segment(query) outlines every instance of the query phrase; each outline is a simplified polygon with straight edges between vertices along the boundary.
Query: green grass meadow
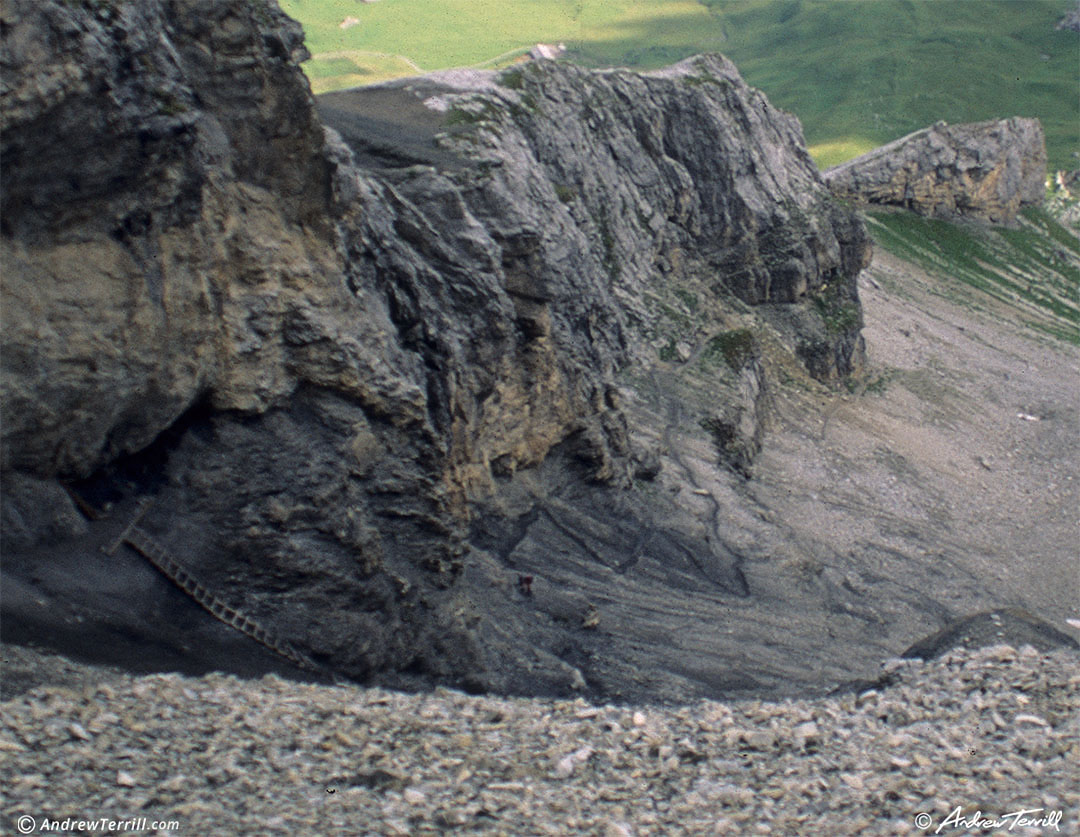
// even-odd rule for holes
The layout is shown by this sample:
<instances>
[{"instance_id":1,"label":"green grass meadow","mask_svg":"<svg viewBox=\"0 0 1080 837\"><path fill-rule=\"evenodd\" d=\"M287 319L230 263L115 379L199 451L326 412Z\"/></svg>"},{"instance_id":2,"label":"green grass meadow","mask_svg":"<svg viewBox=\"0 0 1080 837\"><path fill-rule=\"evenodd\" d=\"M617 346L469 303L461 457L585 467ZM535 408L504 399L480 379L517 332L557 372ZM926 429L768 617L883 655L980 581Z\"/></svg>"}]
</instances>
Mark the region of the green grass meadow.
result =
<instances>
[{"instance_id":1,"label":"green grass meadow","mask_svg":"<svg viewBox=\"0 0 1080 837\"><path fill-rule=\"evenodd\" d=\"M1031 328L1074 344L1080 344L1080 244L1075 233L1063 226L1046 209L1029 207L1021 211L1017 228L991 227L973 224L960 224L922 217L906 211L872 211L867 216L870 232L876 244L944 279L941 288L945 293L950 282L958 282L977 289L1009 304L1018 304L1035 314L1023 320Z\"/></svg>"},{"instance_id":2,"label":"green grass meadow","mask_svg":"<svg viewBox=\"0 0 1080 837\"><path fill-rule=\"evenodd\" d=\"M313 59L306 65L316 92L423 71L463 66L499 67L518 61L535 43L597 44L621 42L635 28L644 33L666 21L696 20L702 25L711 24L711 14L694 0L483 0L280 0L283 10L303 23ZM349 18L359 22L342 29L342 24Z\"/></svg>"},{"instance_id":3,"label":"green grass meadow","mask_svg":"<svg viewBox=\"0 0 1080 837\"><path fill-rule=\"evenodd\" d=\"M717 2L711 3L730 38L726 50L750 82L763 89L776 104L801 116L810 146L845 141L878 145L943 119L953 123L1014 116L1038 116L1045 127L1051 168L1080 169L1080 34L1053 29L1071 3L1034 0L826 0L822 2Z\"/></svg>"},{"instance_id":4,"label":"green grass meadow","mask_svg":"<svg viewBox=\"0 0 1080 837\"><path fill-rule=\"evenodd\" d=\"M305 66L316 92L370 83L419 72L461 66L501 67L520 59L535 42L567 44L567 58L589 66L659 67L703 51L720 51L734 60L750 83L764 90L774 103L800 116L814 158L825 168L936 121L963 122L1020 115L1040 117L1045 128L1051 169L1080 169L1080 35L1053 27L1075 0L501 0L280 0L285 11L303 22L313 57Z\"/></svg>"}]
</instances>

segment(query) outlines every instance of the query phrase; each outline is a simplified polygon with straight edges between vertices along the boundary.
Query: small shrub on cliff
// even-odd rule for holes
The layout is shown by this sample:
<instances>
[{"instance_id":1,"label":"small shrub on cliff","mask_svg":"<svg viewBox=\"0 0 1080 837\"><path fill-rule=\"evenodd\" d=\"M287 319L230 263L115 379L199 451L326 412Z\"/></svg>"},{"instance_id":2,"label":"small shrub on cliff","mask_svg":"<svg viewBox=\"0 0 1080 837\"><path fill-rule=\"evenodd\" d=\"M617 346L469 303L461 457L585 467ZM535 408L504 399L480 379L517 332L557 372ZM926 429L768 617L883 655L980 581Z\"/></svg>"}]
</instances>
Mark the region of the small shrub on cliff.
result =
<instances>
[{"instance_id":1,"label":"small shrub on cliff","mask_svg":"<svg viewBox=\"0 0 1080 837\"><path fill-rule=\"evenodd\" d=\"M448 112L445 123L448 127L459 126L478 125L497 121L499 114L499 108L490 102L485 102L478 108L474 105L453 108Z\"/></svg>"},{"instance_id":2,"label":"small shrub on cliff","mask_svg":"<svg viewBox=\"0 0 1080 837\"><path fill-rule=\"evenodd\" d=\"M841 299L834 288L828 288L812 298L815 307L821 317L827 331L831 334L842 334L858 328L861 324L861 312L857 303L849 300Z\"/></svg>"},{"instance_id":3,"label":"small shrub on cliff","mask_svg":"<svg viewBox=\"0 0 1080 837\"><path fill-rule=\"evenodd\" d=\"M757 342L752 332L748 329L742 328L724 332L713 337L705 350L705 358L710 359L722 357L729 367L736 372L741 371L745 366L757 353Z\"/></svg>"},{"instance_id":4,"label":"small shrub on cliff","mask_svg":"<svg viewBox=\"0 0 1080 837\"><path fill-rule=\"evenodd\" d=\"M563 203L570 203L576 198L577 194L576 190L571 187L564 184L554 184L554 190L559 200Z\"/></svg>"},{"instance_id":5,"label":"small shrub on cliff","mask_svg":"<svg viewBox=\"0 0 1080 837\"><path fill-rule=\"evenodd\" d=\"M673 362L678 359L678 352L676 348L674 339L669 339L667 343L658 350L659 359L664 362Z\"/></svg>"},{"instance_id":6,"label":"small shrub on cliff","mask_svg":"<svg viewBox=\"0 0 1080 837\"><path fill-rule=\"evenodd\" d=\"M513 68L503 73L499 78L499 84L510 89L521 90L524 84L524 73L522 69L518 68Z\"/></svg>"},{"instance_id":7,"label":"small shrub on cliff","mask_svg":"<svg viewBox=\"0 0 1080 837\"><path fill-rule=\"evenodd\" d=\"M700 302L698 296L692 292L677 287L673 292L687 307L691 313L696 313L700 306Z\"/></svg>"}]
</instances>

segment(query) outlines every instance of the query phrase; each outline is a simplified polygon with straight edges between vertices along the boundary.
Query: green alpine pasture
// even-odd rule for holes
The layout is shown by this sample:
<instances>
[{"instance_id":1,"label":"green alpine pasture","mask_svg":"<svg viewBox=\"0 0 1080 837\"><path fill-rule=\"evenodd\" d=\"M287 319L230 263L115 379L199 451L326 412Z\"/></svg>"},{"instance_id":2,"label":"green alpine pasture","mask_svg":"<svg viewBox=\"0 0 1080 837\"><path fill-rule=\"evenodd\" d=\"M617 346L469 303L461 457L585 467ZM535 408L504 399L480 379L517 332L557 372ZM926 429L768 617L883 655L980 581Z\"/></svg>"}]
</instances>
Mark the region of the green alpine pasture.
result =
<instances>
[{"instance_id":1,"label":"green alpine pasture","mask_svg":"<svg viewBox=\"0 0 1080 837\"><path fill-rule=\"evenodd\" d=\"M521 59L535 43L566 43L568 59L590 66L656 68L703 51L718 51L730 56L750 83L764 90L774 103L800 116L814 158L824 168L939 120L956 123L1018 115L1040 117L1046 130L1051 169L1080 169L1080 35L1053 27L1075 0L365 0L280 0L285 11L303 22L312 59L305 65L316 93L419 72L460 66L502 67Z\"/></svg>"},{"instance_id":2,"label":"green alpine pasture","mask_svg":"<svg viewBox=\"0 0 1080 837\"><path fill-rule=\"evenodd\" d=\"M617 43L634 30L646 35L654 26L693 20L710 26L713 16L694 0L445 0L279 0L283 10L303 23L312 60L306 65L317 92L426 71L456 67L502 67L522 59L536 43L564 43L569 47L584 44Z\"/></svg>"},{"instance_id":3,"label":"green alpine pasture","mask_svg":"<svg viewBox=\"0 0 1080 837\"><path fill-rule=\"evenodd\" d=\"M826 0L822 2L710 1L730 40L725 50L750 82L766 91L772 101L800 116L810 146L841 141L878 145L942 120L954 123L1015 116L1037 116L1045 126L1050 169L1080 169L1080 34L1053 28L1072 3L1037 0Z\"/></svg>"},{"instance_id":4,"label":"green alpine pasture","mask_svg":"<svg viewBox=\"0 0 1080 837\"><path fill-rule=\"evenodd\" d=\"M950 283L957 282L975 288L1017 308L1023 321L1031 328L1074 344L1080 344L1080 242L1074 232L1063 226L1045 208L1029 207L1021 211L1016 228L992 227L930 219L905 211L871 211L866 217L875 244L942 278L941 293L947 293Z\"/></svg>"}]
</instances>

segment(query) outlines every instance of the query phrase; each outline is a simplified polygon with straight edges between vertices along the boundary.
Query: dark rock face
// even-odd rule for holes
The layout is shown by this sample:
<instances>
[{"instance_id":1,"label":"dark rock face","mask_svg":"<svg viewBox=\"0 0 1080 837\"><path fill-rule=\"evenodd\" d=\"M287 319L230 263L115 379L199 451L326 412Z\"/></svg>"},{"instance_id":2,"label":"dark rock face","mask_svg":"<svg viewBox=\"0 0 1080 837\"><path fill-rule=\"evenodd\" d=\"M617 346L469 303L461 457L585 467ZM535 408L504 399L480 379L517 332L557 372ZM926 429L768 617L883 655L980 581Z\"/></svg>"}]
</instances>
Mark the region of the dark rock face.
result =
<instances>
[{"instance_id":1,"label":"dark rock face","mask_svg":"<svg viewBox=\"0 0 1080 837\"><path fill-rule=\"evenodd\" d=\"M4 465L43 474L84 475L122 453L143 448L204 394L222 407L261 408L296 385L270 347L274 303L259 288L286 280L304 284L311 269L300 239L262 225L261 234L281 249L248 262L243 282L230 282L261 219L281 226L325 216L329 181L320 125L306 102L307 87L293 60L304 56L299 27L273 7L237 6L212 2L103 4L7 3L3 11L3 254L5 266L5 396Z\"/></svg>"},{"instance_id":2,"label":"dark rock face","mask_svg":"<svg viewBox=\"0 0 1080 837\"><path fill-rule=\"evenodd\" d=\"M861 204L902 207L926 216L947 218L966 217L997 224L1012 224L1021 206L1040 203L1044 197L1047 160L1044 135L1038 119L1019 118L949 126L942 123L909 135L828 170L824 175L830 189L839 197Z\"/></svg>"},{"instance_id":3,"label":"dark rock face","mask_svg":"<svg viewBox=\"0 0 1080 837\"><path fill-rule=\"evenodd\" d=\"M719 405L717 411L701 420L702 427L711 434L720 462L746 477L750 476L754 458L760 451L764 437L769 410L769 397L767 376L760 360L760 350L752 333L747 329L738 329L715 336L710 347L722 354L725 362L737 376L736 396Z\"/></svg>"},{"instance_id":4,"label":"dark rock face","mask_svg":"<svg viewBox=\"0 0 1080 837\"><path fill-rule=\"evenodd\" d=\"M844 375L861 361L856 275L869 259L869 242L859 219L832 201L805 151L796 119L773 109L719 56L694 59L657 74L594 73L545 61L503 74L446 74L326 97L319 110L336 131L324 132L300 68L300 32L273 4L152 0L115 4L13 1L3 7L3 419L5 546L28 577L42 560L77 577L80 551L118 535L139 496L153 501L140 526L227 603L344 675L396 683L448 682L504 691L569 691L675 696L755 682L737 671L720 676L701 663L675 682L642 683L636 671L650 660L618 656L581 674L592 635L585 593L545 580L521 608L512 581L520 557L551 551L624 576L640 563L662 571L655 592L702 586L735 600L748 594L735 554L702 530L673 523L678 508L628 491L631 475L649 472L619 395L617 375L650 357L659 322L651 299L680 283L694 283L707 304L768 328L822 380ZM759 443L764 375L755 362L716 381L717 415L747 441L732 464L746 469ZM57 620L91 618L115 592L51 587ZM117 577L131 577L133 599L157 595L140 581L146 562L123 545L114 556Z\"/></svg>"},{"instance_id":5,"label":"dark rock face","mask_svg":"<svg viewBox=\"0 0 1080 837\"><path fill-rule=\"evenodd\" d=\"M6 233L25 238L37 233L59 238L106 234L125 241L145 237L151 227L160 230L190 222L198 214L200 189L211 172L260 186L271 186L296 215L323 211L324 196L318 188L325 163L319 151L320 128L309 108L295 106L306 97L306 86L294 63L307 57L301 28L272 4L256 10L201 0L174 3L56 4L8 4L4 9L5 135L3 150L6 172L2 206Z\"/></svg>"}]
</instances>

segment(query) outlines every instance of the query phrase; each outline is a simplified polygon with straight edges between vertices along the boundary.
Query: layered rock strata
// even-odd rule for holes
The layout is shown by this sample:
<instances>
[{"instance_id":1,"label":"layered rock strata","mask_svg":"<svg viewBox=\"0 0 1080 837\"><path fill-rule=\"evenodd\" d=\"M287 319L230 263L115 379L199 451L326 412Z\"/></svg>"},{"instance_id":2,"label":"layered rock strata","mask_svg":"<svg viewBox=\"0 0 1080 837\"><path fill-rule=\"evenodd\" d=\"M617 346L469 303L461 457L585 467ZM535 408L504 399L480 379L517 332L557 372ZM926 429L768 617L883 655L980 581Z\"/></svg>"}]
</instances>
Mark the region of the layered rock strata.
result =
<instances>
[{"instance_id":1,"label":"layered rock strata","mask_svg":"<svg viewBox=\"0 0 1080 837\"><path fill-rule=\"evenodd\" d=\"M835 195L859 204L905 208L930 217L975 219L996 224L1012 224L1021 206L1040 203L1044 198L1047 161L1043 131L1038 119L1019 118L955 125L940 123L914 133L825 171L824 178Z\"/></svg>"},{"instance_id":2,"label":"layered rock strata","mask_svg":"<svg viewBox=\"0 0 1080 837\"><path fill-rule=\"evenodd\" d=\"M175 593L130 549L99 553L129 523L138 499L149 499L139 529L223 600L219 608L265 626L304 656L348 676L404 683L439 681L507 691L556 691L587 687L571 658L589 621L574 589L540 589L546 610L571 614L534 632L535 609L490 605L514 573L509 549L537 519L575 533L592 514L614 526L613 549L628 538L625 572L646 550L704 577L725 596L747 595L737 560L701 532L677 530L627 485L650 469L621 405L617 375L651 357L657 315L648 301L673 283L694 281L713 305L771 329L817 378L848 374L862 357L855 278L870 254L859 219L831 200L805 150L797 120L774 109L720 56L696 58L659 73L594 72L544 61L503 73L442 74L314 100L296 62L305 56L299 28L273 4L151 0L119 4L13 1L1 11L3 84L3 512L10 613L55 634L89 637L88 620L168 641L154 606ZM764 380L757 366L716 383L717 398L734 397L752 451L760 442L756 412ZM629 689L636 662L595 674L591 690ZM607 560L580 544L580 560ZM223 654L230 641L206 629ZM141 606L115 608L117 595ZM81 573L83 590L64 587Z\"/></svg>"}]
</instances>

